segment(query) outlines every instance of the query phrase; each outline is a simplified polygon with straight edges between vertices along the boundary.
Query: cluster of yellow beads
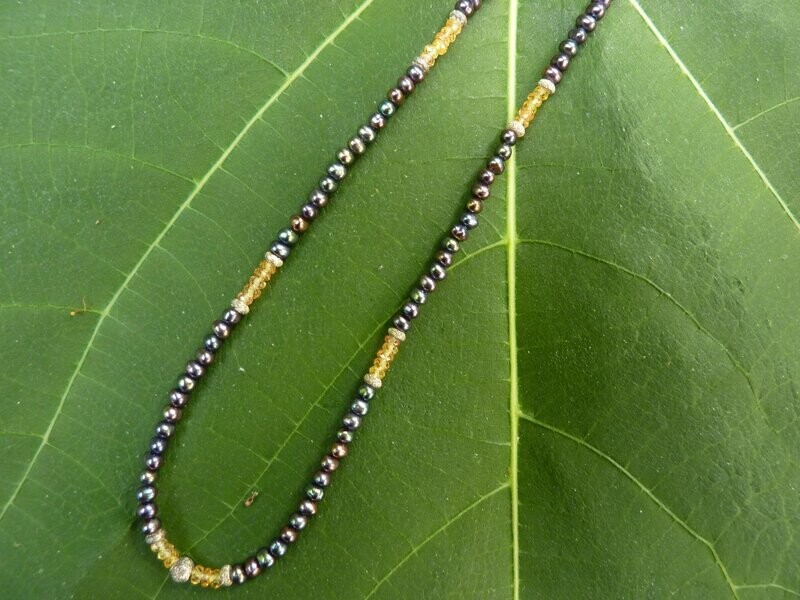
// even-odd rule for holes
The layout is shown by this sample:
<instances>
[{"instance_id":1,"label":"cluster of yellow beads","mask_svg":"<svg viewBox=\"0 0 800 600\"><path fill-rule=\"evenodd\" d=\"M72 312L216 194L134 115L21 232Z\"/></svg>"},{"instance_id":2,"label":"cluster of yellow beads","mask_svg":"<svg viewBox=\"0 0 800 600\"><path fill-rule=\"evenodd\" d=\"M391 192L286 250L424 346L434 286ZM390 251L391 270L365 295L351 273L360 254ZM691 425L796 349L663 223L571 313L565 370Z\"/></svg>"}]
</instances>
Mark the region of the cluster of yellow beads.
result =
<instances>
[{"instance_id":1,"label":"cluster of yellow beads","mask_svg":"<svg viewBox=\"0 0 800 600\"><path fill-rule=\"evenodd\" d=\"M277 270L277 266L271 261L264 259L259 264L254 271L248 282L237 296L239 300L249 306L260 296L267 283Z\"/></svg>"},{"instance_id":2,"label":"cluster of yellow beads","mask_svg":"<svg viewBox=\"0 0 800 600\"><path fill-rule=\"evenodd\" d=\"M171 568L179 559L180 555L173 544L168 541L166 537L163 535L153 543L150 547L151 549L163 563L166 568Z\"/></svg>"},{"instance_id":3,"label":"cluster of yellow beads","mask_svg":"<svg viewBox=\"0 0 800 600\"><path fill-rule=\"evenodd\" d=\"M541 85L537 85L535 89L528 95L522 106L518 111L517 120L522 123L523 127L528 128L530 124L535 117L537 111L549 97L551 95L550 91Z\"/></svg>"},{"instance_id":4,"label":"cluster of yellow beads","mask_svg":"<svg viewBox=\"0 0 800 600\"><path fill-rule=\"evenodd\" d=\"M216 589L220 588L222 584L221 579L220 569L216 569L202 566L203 565L195 565L192 570L190 581L192 585L199 585L204 588L210 587Z\"/></svg>"},{"instance_id":5,"label":"cluster of yellow beads","mask_svg":"<svg viewBox=\"0 0 800 600\"><path fill-rule=\"evenodd\" d=\"M384 378L399 349L400 341L395 337L391 335L386 335L384 341L375 358L372 366L369 370L370 375L380 380Z\"/></svg>"},{"instance_id":6,"label":"cluster of yellow beads","mask_svg":"<svg viewBox=\"0 0 800 600\"><path fill-rule=\"evenodd\" d=\"M437 58L445 54L449 47L460 33L464 25L464 21L454 16L450 16L444 25L436 35L432 43L425 46L417 61L426 70L430 70L434 65Z\"/></svg>"}]
</instances>

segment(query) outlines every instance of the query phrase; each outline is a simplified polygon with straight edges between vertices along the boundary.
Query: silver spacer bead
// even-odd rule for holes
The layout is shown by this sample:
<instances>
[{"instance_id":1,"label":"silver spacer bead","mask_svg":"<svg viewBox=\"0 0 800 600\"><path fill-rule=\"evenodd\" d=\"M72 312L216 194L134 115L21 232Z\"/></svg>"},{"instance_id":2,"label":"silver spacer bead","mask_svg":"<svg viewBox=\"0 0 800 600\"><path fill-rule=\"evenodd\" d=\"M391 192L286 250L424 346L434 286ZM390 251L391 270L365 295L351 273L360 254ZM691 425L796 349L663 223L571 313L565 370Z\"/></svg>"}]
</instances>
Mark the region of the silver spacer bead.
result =
<instances>
[{"instance_id":1,"label":"silver spacer bead","mask_svg":"<svg viewBox=\"0 0 800 600\"><path fill-rule=\"evenodd\" d=\"M154 533L148 534L145 538L145 540L148 545L151 545L160 541L164 539L165 535L165 531L162 529L160 529Z\"/></svg>"},{"instance_id":2,"label":"silver spacer bead","mask_svg":"<svg viewBox=\"0 0 800 600\"><path fill-rule=\"evenodd\" d=\"M518 138L522 138L525 134L525 128L521 122L517 120L512 120L506 127L511 130L516 134Z\"/></svg>"},{"instance_id":3,"label":"silver spacer bead","mask_svg":"<svg viewBox=\"0 0 800 600\"><path fill-rule=\"evenodd\" d=\"M556 91L556 87L554 83L548 79L544 78L537 81L537 85L542 87L548 90L552 96Z\"/></svg>"},{"instance_id":4,"label":"silver spacer bead","mask_svg":"<svg viewBox=\"0 0 800 600\"><path fill-rule=\"evenodd\" d=\"M187 556L181 556L173 565L170 569L170 575L174 582L182 583L188 581L189 581L194 565L193 560Z\"/></svg>"},{"instance_id":5,"label":"silver spacer bead","mask_svg":"<svg viewBox=\"0 0 800 600\"><path fill-rule=\"evenodd\" d=\"M231 302L231 306L237 312L243 316L248 314L250 310L249 306L238 298L236 298Z\"/></svg>"},{"instance_id":6,"label":"silver spacer bead","mask_svg":"<svg viewBox=\"0 0 800 600\"><path fill-rule=\"evenodd\" d=\"M459 10L452 10L449 16L457 19L464 25L466 24L468 19L466 15L462 12Z\"/></svg>"},{"instance_id":7,"label":"silver spacer bead","mask_svg":"<svg viewBox=\"0 0 800 600\"><path fill-rule=\"evenodd\" d=\"M283 265L283 260L279 257L271 252L267 252L265 255L265 259L273 264L279 268Z\"/></svg>"},{"instance_id":8,"label":"silver spacer bead","mask_svg":"<svg viewBox=\"0 0 800 600\"><path fill-rule=\"evenodd\" d=\"M388 330L388 334L395 338L401 342L406 340L406 334L394 327L390 327Z\"/></svg>"},{"instance_id":9,"label":"silver spacer bead","mask_svg":"<svg viewBox=\"0 0 800 600\"><path fill-rule=\"evenodd\" d=\"M381 379L369 373L364 376L364 382L376 389L381 388L382 384Z\"/></svg>"},{"instance_id":10,"label":"silver spacer bead","mask_svg":"<svg viewBox=\"0 0 800 600\"><path fill-rule=\"evenodd\" d=\"M418 57L416 57L412 60L412 64L418 67L423 70L426 74L429 70L428 65Z\"/></svg>"},{"instance_id":11,"label":"silver spacer bead","mask_svg":"<svg viewBox=\"0 0 800 600\"><path fill-rule=\"evenodd\" d=\"M225 587L229 587L232 585L231 572L231 564L226 564L220 568L220 582L221 586Z\"/></svg>"}]
</instances>

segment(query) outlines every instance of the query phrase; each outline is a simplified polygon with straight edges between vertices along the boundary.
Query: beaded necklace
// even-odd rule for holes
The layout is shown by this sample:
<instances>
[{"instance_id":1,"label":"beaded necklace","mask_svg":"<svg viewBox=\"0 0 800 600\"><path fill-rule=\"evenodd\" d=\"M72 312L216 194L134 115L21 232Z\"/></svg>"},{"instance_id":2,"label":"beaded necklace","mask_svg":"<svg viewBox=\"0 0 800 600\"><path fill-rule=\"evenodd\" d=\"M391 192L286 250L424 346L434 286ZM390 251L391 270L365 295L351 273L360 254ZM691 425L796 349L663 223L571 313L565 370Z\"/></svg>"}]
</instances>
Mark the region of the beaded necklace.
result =
<instances>
[{"instance_id":1,"label":"beaded necklace","mask_svg":"<svg viewBox=\"0 0 800 600\"><path fill-rule=\"evenodd\" d=\"M240 584L270 569L287 551L317 512L333 474L348 454L350 445L400 348L428 297L446 276L454 255L475 227L493 182L502 173L517 141L524 136L539 109L555 91L570 63L604 14L612 0L594 0L581 15L531 93L527 97L515 117L501 133L499 147L478 175L465 211L447 234L432 263L423 274L387 330L373 363L358 389L332 445L323 457L304 498L274 540L240 563L212 569L195 563L189 556L180 554L168 539L157 514L156 497L157 472L162 468L166 451L194 388L213 362L216 354L290 255L293 248L331 198L358 158L365 153L392 116L433 68L437 58L445 54L474 13L481 7L482 0L459 0L442 28L378 105L377 110L337 154L337 161L331 165L298 213L290 218L290 226L281 230L249 280L217 321L194 358L190 360L169 396L169 403L151 441L136 496L138 501L137 516L143 521L142 528L147 543L175 581L216 588Z\"/></svg>"}]
</instances>

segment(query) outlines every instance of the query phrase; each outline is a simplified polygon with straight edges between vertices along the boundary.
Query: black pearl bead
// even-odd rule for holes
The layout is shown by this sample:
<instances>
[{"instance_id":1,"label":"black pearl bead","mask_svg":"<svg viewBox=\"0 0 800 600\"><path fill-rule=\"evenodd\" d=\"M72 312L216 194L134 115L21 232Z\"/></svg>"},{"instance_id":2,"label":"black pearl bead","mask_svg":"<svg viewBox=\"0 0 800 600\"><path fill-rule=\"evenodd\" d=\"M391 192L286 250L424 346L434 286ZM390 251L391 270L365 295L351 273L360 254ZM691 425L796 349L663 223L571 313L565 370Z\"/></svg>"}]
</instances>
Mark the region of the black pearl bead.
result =
<instances>
[{"instance_id":1,"label":"black pearl bead","mask_svg":"<svg viewBox=\"0 0 800 600\"><path fill-rule=\"evenodd\" d=\"M155 486L143 486L137 491L136 498L139 503L148 503L152 501L156 498L157 492Z\"/></svg>"},{"instance_id":2,"label":"black pearl bead","mask_svg":"<svg viewBox=\"0 0 800 600\"><path fill-rule=\"evenodd\" d=\"M603 18L605 12L605 8L601 2L597 2L589 5L585 13L597 21Z\"/></svg>"},{"instance_id":3,"label":"black pearl bead","mask_svg":"<svg viewBox=\"0 0 800 600\"><path fill-rule=\"evenodd\" d=\"M281 531L280 535L280 539L283 543L287 544L291 544L295 542L299 536L298 531L290 527L284 527Z\"/></svg>"},{"instance_id":4,"label":"black pearl bead","mask_svg":"<svg viewBox=\"0 0 800 600\"><path fill-rule=\"evenodd\" d=\"M339 465L339 460L329 455L327 455L322 459L321 463L322 470L329 473L335 471Z\"/></svg>"},{"instance_id":5,"label":"black pearl bead","mask_svg":"<svg viewBox=\"0 0 800 600\"><path fill-rule=\"evenodd\" d=\"M495 179L495 175L492 171L487 168L480 171L478 175L478 179L482 184L489 185L493 183Z\"/></svg>"},{"instance_id":6,"label":"black pearl bead","mask_svg":"<svg viewBox=\"0 0 800 600\"><path fill-rule=\"evenodd\" d=\"M554 84L560 83L562 76L562 72L558 68L551 65L546 68L543 73L544 77L549 80Z\"/></svg>"},{"instance_id":7,"label":"black pearl bead","mask_svg":"<svg viewBox=\"0 0 800 600\"><path fill-rule=\"evenodd\" d=\"M392 103L393 103L396 108L402 105L405 99L405 96L402 90L396 87L389 90L387 96Z\"/></svg>"},{"instance_id":8,"label":"black pearl bead","mask_svg":"<svg viewBox=\"0 0 800 600\"><path fill-rule=\"evenodd\" d=\"M175 431L175 426L172 424L163 421L157 425L156 430L156 435L163 438L170 438L174 435Z\"/></svg>"},{"instance_id":9,"label":"black pearl bead","mask_svg":"<svg viewBox=\"0 0 800 600\"><path fill-rule=\"evenodd\" d=\"M328 473L322 471L318 471L313 478L313 483L317 486L323 488L330 486L331 478Z\"/></svg>"},{"instance_id":10,"label":"black pearl bead","mask_svg":"<svg viewBox=\"0 0 800 600\"><path fill-rule=\"evenodd\" d=\"M427 293L422 290L416 287L410 294L411 299L417 304L420 305L424 304L427 300Z\"/></svg>"},{"instance_id":11,"label":"black pearl bead","mask_svg":"<svg viewBox=\"0 0 800 600\"><path fill-rule=\"evenodd\" d=\"M505 144L511 146L515 145L517 139L517 135L512 129L507 129L502 132L501 137L501 141Z\"/></svg>"},{"instance_id":12,"label":"black pearl bead","mask_svg":"<svg viewBox=\"0 0 800 600\"><path fill-rule=\"evenodd\" d=\"M173 424L177 422L181 419L182 415L182 409L172 406L170 406L165 409L163 414L164 418L168 423Z\"/></svg>"},{"instance_id":13,"label":"black pearl bead","mask_svg":"<svg viewBox=\"0 0 800 600\"><path fill-rule=\"evenodd\" d=\"M571 30L568 35L569 39L577 43L578 45L582 45L588 38L588 34L585 29L578 27Z\"/></svg>"},{"instance_id":14,"label":"black pearl bead","mask_svg":"<svg viewBox=\"0 0 800 600\"><path fill-rule=\"evenodd\" d=\"M142 525L141 529L142 533L146 535L150 535L155 533L161 529L161 522L157 517L152 519L148 520Z\"/></svg>"},{"instance_id":15,"label":"black pearl bead","mask_svg":"<svg viewBox=\"0 0 800 600\"><path fill-rule=\"evenodd\" d=\"M243 584L246 580L246 576L243 567L240 565L233 565L231 568L230 575L231 581L235 584Z\"/></svg>"},{"instance_id":16,"label":"black pearl bead","mask_svg":"<svg viewBox=\"0 0 800 600\"><path fill-rule=\"evenodd\" d=\"M302 206L300 211L301 215L305 220L309 221L313 221L318 215L318 211L316 207L311 204L306 203Z\"/></svg>"},{"instance_id":17,"label":"black pearl bead","mask_svg":"<svg viewBox=\"0 0 800 600\"><path fill-rule=\"evenodd\" d=\"M304 529L308 522L306 517L298 513L294 513L290 518L290 524L292 528L298 531Z\"/></svg>"},{"instance_id":18,"label":"black pearl bead","mask_svg":"<svg viewBox=\"0 0 800 600\"><path fill-rule=\"evenodd\" d=\"M502 144L504 145L499 146L496 152L498 157L504 160L508 160L512 155L513 151L511 146L507 144Z\"/></svg>"},{"instance_id":19,"label":"black pearl bead","mask_svg":"<svg viewBox=\"0 0 800 600\"><path fill-rule=\"evenodd\" d=\"M482 4L482 0L471 0L473 5L474 11L476 12L481 8Z\"/></svg>"},{"instance_id":20,"label":"black pearl bead","mask_svg":"<svg viewBox=\"0 0 800 600\"><path fill-rule=\"evenodd\" d=\"M199 349L196 355L196 359L198 363L206 367L213 363L214 358L214 354L204 349Z\"/></svg>"},{"instance_id":21,"label":"black pearl bead","mask_svg":"<svg viewBox=\"0 0 800 600\"><path fill-rule=\"evenodd\" d=\"M151 441L149 448L151 453L157 455L163 455L166 451L168 447L168 440L164 438L158 437L154 437Z\"/></svg>"},{"instance_id":22,"label":"black pearl bead","mask_svg":"<svg viewBox=\"0 0 800 600\"><path fill-rule=\"evenodd\" d=\"M136 515L143 520L149 520L153 518L157 515L157 506L153 503L148 503L137 506Z\"/></svg>"},{"instance_id":23,"label":"black pearl bead","mask_svg":"<svg viewBox=\"0 0 800 600\"><path fill-rule=\"evenodd\" d=\"M256 554L255 557L259 565L262 570L268 569L274 565L275 561L273 557L269 552L269 548L260 548Z\"/></svg>"},{"instance_id":24,"label":"black pearl bead","mask_svg":"<svg viewBox=\"0 0 800 600\"><path fill-rule=\"evenodd\" d=\"M331 455L335 458L340 460L346 457L349 453L347 444L341 443L337 443L332 446L331 451Z\"/></svg>"},{"instance_id":25,"label":"black pearl bead","mask_svg":"<svg viewBox=\"0 0 800 600\"><path fill-rule=\"evenodd\" d=\"M305 500L299 506L298 510L302 515L307 517L314 516L317 512L317 505L313 501Z\"/></svg>"},{"instance_id":26,"label":"black pearl bead","mask_svg":"<svg viewBox=\"0 0 800 600\"><path fill-rule=\"evenodd\" d=\"M443 249L451 253L455 253L459 251L459 245L458 241L450 237L448 237L443 240L441 245Z\"/></svg>"},{"instance_id":27,"label":"black pearl bead","mask_svg":"<svg viewBox=\"0 0 800 600\"><path fill-rule=\"evenodd\" d=\"M215 335L208 335L204 340L204 348L210 352L216 352L221 348L223 340Z\"/></svg>"},{"instance_id":28,"label":"black pearl bead","mask_svg":"<svg viewBox=\"0 0 800 600\"><path fill-rule=\"evenodd\" d=\"M569 66L570 62L570 56L564 52L553 57L550 63L561 71L565 72Z\"/></svg>"},{"instance_id":29,"label":"black pearl bead","mask_svg":"<svg viewBox=\"0 0 800 600\"><path fill-rule=\"evenodd\" d=\"M354 163L356 157L354 153L348 148L342 148L337 154L337 158L342 165L348 166Z\"/></svg>"},{"instance_id":30,"label":"black pearl bead","mask_svg":"<svg viewBox=\"0 0 800 600\"><path fill-rule=\"evenodd\" d=\"M227 339L232 331L230 325L220 320L218 320L213 323L212 328L213 333L220 339Z\"/></svg>"},{"instance_id":31,"label":"black pearl bead","mask_svg":"<svg viewBox=\"0 0 800 600\"><path fill-rule=\"evenodd\" d=\"M419 314L419 308L416 304L412 302L407 302L402 308L402 312L405 317L409 319L415 319Z\"/></svg>"},{"instance_id":32,"label":"black pearl bead","mask_svg":"<svg viewBox=\"0 0 800 600\"><path fill-rule=\"evenodd\" d=\"M285 555L288 548L286 544L280 540L276 540L269 546L269 551L272 556L276 558L279 558Z\"/></svg>"},{"instance_id":33,"label":"black pearl bead","mask_svg":"<svg viewBox=\"0 0 800 600\"><path fill-rule=\"evenodd\" d=\"M285 244L289 246L295 246L299 242L300 238L299 234L290 228L282 228L278 233L277 238L280 242ZM223 319L230 323L228 324L235 325L241 318L241 314L237 320L238 321L232 322L225 318Z\"/></svg>"},{"instance_id":34,"label":"black pearl bead","mask_svg":"<svg viewBox=\"0 0 800 600\"><path fill-rule=\"evenodd\" d=\"M453 263L453 256L450 252L444 251L439 251L436 255L436 261L441 265L446 268L450 267Z\"/></svg>"},{"instance_id":35,"label":"black pearl bead","mask_svg":"<svg viewBox=\"0 0 800 600\"><path fill-rule=\"evenodd\" d=\"M231 307L223 313L222 320L231 326L235 326L237 324L241 321L242 315ZM282 230L279 234L279 236L285 232L286 230ZM296 236L291 230L287 230L289 231Z\"/></svg>"},{"instance_id":36,"label":"black pearl bead","mask_svg":"<svg viewBox=\"0 0 800 600\"><path fill-rule=\"evenodd\" d=\"M205 368L196 361L193 360L188 362L186 366L186 374L193 379L196 380L200 379L205 373Z\"/></svg>"},{"instance_id":37,"label":"black pearl bead","mask_svg":"<svg viewBox=\"0 0 800 600\"><path fill-rule=\"evenodd\" d=\"M576 21L576 26L588 32L592 32L595 30L597 23L595 19L591 16L586 14L579 17Z\"/></svg>"},{"instance_id":38,"label":"black pearl bead","mask_svg":"<svg viewBox=\"0 0 800 600\"><path fill-rule=\"evenodd\" d=\"M374 388L368 384L364 383L359 386L357 393L357 397L363 400L369 401L375 398L376 392L375 388Z\"/></svg>"},{"instance_id":39,"label":"black pearl bead","mask_svg":"<svg viewBox=\"0 0 800 600\"><path fill-rule=\"evenodd\" d=\"M245 573L248 578L252 578L257 576L260 574L261 570L259 563L257 559L253 557L245 561L243 568Z\"/></svg>"},{"instance_id":40,"label":"black pearl bead","mask_svg":"<svg viewBox=\"0 0 800 600\"><path fill-rule=\"evenodd\" d=\"M309 197L309 202L317 208L322 208L328 204L329 198L328 194L322 191L317 189L312 192Z\"/></svg>"},{"instance_id":41,"label":"black pearl bead","mask_svg":"<svg viewBox=\"0 0 800 600\"><path fill-rule=\"evenodd\" d=\"M337 433L336 437L339 442L344 443L348 444L353 442L354 436L352 431L348 429L339 429Z\"/></svg>"},{"instance_id":42,"label":"black pearl bead","mask_svg":"<svg viewBox=\"0 0 800 600\"><path fill-rule=\"evenodd\" d=\"M468 237L468 231L466 227L462 224L456 224L451 230L451 235L456 239L460 241L465 241Z\"/></svg>"},{"instance_id":43,"label":"black pearl bead","mask_svg":"<svg viewBox=\"0 0 800 600\"><path fill-rule=\"evenodd\" d=\"M370 117L369 122L370 127L376 130L382 129L386 126L387 122L386 117L379 113L375 113Z\"/></svg>"},{"instance_id":44,"label":"black pearl bead","mask_svg":"<svg viewBox=\"0 0 800 600\"><path fill-rule=\"evenodd\" d=\"M434 264L430 269L430 273L433 278L438 281L445 279L446 275L446 269L438 264Z\"/></svg>"},{"instance_id":45,"label":"black pearl bead","mask_svg":"<svg viewBox=\"0 0 800 600\"><path fill-rule=\"evenodd\" d=\"M152 471L156 471L160 469L163 464L163 460L162 456L155 454L148 454L145 459L145 464L147 468Z\"/></svg>"},{"instance_id":46,"label":"black pearl bead","mask_svg":"<svg viewBox=\"0 0 800 600\"><path fill-rule=\"evenodd\" d=\"M472 3L468 0L459 0L455 6L455 10L462 12L465 16L469 17L473 15L474 9Z\"/></svg>"},{"instance_id":47,"label":"black pearl bead","mask_svg":"<svg viewBox=\"0 0 800 600\"><path fill-rule=\"evenodd\" d=\"M345 428L352 431L358 428L361 424L361 418L354 414L349 413L343 418L342 422Z\"/></svg>"},{"instance_id":48,"label":"black pearl bead","mask_svg":"<svg viewBox=\"0 0 800 600\"><path fill-rule=\"evenodd\" d=\"M479 222L477 217L473 213L467 212L462 215L460 219L461 223L468 229L474 229L478 226Z\"/></svg>"},{"instance_id":49,"label":"black pearl bead","mask_svg":"<svg viewBox=\"0 0 800 600\"><path fill-rule=\"evenodd\" d=\"M477 198L482 200L488 198L490 194L490 189L488 185L482 183L478 183L473 186L472 191L472 195Z\"/></svg>"},{"instance_id":50,"label":"black pearl bead","mask_svg":"<svg viewBox=\"0 0 800 600\"><path fill-rule=\"evenodd\" d=\"M363 140L358 137L353 137L355 138L351 139L348 145L349 149L356 155L362 155L366 150L366 146Z\"/></svg>"},{"instance_id":51,"label":"black pearl bead","mask_svg":"<svg viewBox=\"0 0 800 600\"><path fill-rule=\"evenodd\" d=\"M574 57L577 53L579 47L577 42L571 39L569 39L562 42L559 47L561 51L571 57Z\"/></svg>"},{"instance_id":52,"label":"black pearl bead","mask_svg":"<svg viewBox=\"0 0 800 600\"><path fill-rule=\"evenodd\" d=\"M376 132L366 124L358 129L358 136L366 143L370 143L374 141L376 137Z\"/></svg>"},{"instance_id":53,"label":"black pearl bead","mask_svg":"<svg viewBox=\"0 0 800 600\"><path fill-rule=\"evenodd\" d=\"M415 84L420 83L425 78L425 73L423 69L416 65L413 65L407 70L407 74Z\"/></svg>"},{"instance_id":54,"label":"black pearl bead","mask_svg":"<svg viewBox=\"0 0 800 600\"><path fill-rule=\"evenodd\" d=\"M337 181L341 181L345 177L347 173L346 169L344 165L340 163L332 163L328 168L328 173L330 177Z\"/></svg>"},{"instance_id":55,"label":"black pearl bead","mask_svg":"<svg viewBox=\"0 0 800 600\"><path fill-rule=\"evenodd\" d=\"M184 393L189 393L195 388L195 381L191 377L183 376L178 379L176 386L178 390Z\"/></svg>"},{"instance_id":56,"label":"black pearl bead","mask_svg":"<svg viewBox=\"0 0 800 600\"><path fill-rule=\"evenodd\" d=\"M369 405L362 400L357 400L352 403L350 408L351 412L357 415L362 417L366 415L369 409Z\"/></svg>"},{"instance_id":57,"label":"black pearl bead","mask_svg":"<svg viewBox=\"0 0 800 600\"><path fill-rule=\"evenodd\" d=\"M272 243L270 247L270 251L277 256L282 259L288 258L291 252L291 248L285 244L276 241ZM220 334L215 331L218 335Z\"/></svg>"},{"instance_id":58,"label":"black pearl bead","mask_svg":"<svg viewBox=\"0 0 800 600\"><path fill-rule=\"evenodd\" d=\"M428 275L424 275L420 280L420 288L424 291L428 293L432 293L436 288L436 284L435 280Z\"/></svg>"},{"instance_id":59,"label":"black pearl bead","mask_svg":"<svg viewBox=\"0 0 800 600\"><path fill-rule=\"evenodd\" d=\"M146 470L141 473L139 478L141 483L145 485L151 485L155 483L157 479L157 475L154 471Z\"/></svg>"},{"instance_id":60,"label":"black pearl bead","mask_svg":"<svg viewBox=\"0 0 800 600\"><path fill-rule=\"evenodd\" d=\"M394 327L401 331L406 332L410 330L411 324L409 320L403 315L397 315L393 321Z\"/></svg>"},{"instance_id":61,"label":"black pearl bead","mask_svg":"<svg viewBox=\"0 0 800 600\"><path fill-rule=\"evenodd\" d=\"M320 178L319 185L320 189L325 192L329 194L334 193L338 188L338 184L336 178L330 175ZM345 177L343 173L342 178Z\"/></svg>"},{"instance_id":62,"label":"black pearl bead","mask_svg":"<svg viewBox=\"0 0 800 600\"><path fill-rule=\"evenodd\" d=\"M395 113L396 109L395 105L391 102L387 100L383 100L378 106L378 110L380 114L387 118L391 117Z\"/></svg>"},{"instance_id":63,"label":"black pearl bead","mask_svg":"<svg viewBox=\"0 0 800 600\"><path fill-rule=\"evenodd\" d=\"M411 78L407 75L400 78L397 83L397 87L407 96L413 93L415 89L415 84Z\"/></svg>"},{"instance_id":64,"label":"black pearl bead","mask_svg":"<svg viewBox=\"0 0 800 600\"><path fill-rule=\"evenodd\" d=\"M171 391L168 398L171 405L177 408L182 408L188 404L189 396L186 394L176 389Z\"/></svg>"},{"instance_id":65,"label":"black pearl bead","mask_svg":"<svg viewBox=\"0 0 800 600\"><path fill-rule=\"evenodd\" d=\"M318 501L324 498L324 490L316 486L311 486L306 490L306 494L307 498L314 501Z\"/></svg>"}]
</instances>

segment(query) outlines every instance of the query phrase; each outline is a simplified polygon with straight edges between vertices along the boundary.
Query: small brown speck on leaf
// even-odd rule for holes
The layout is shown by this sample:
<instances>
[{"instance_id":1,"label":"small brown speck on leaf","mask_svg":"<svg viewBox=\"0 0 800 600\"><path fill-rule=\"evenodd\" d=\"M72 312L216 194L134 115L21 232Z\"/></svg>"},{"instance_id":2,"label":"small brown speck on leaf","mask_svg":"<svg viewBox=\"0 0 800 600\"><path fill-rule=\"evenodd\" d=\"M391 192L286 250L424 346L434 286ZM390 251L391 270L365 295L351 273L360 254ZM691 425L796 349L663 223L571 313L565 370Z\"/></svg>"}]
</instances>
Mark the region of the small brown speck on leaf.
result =
<instances>
[{"instance_id":1,"label":"small brown speck on leaf","mask_svg":"<svg viewBox=\"0 0 800 600\"><path fill-rule=\"evenodd\" d=\"M254 502L257 497L258 497L259 493L258 491L253 491L244 501L244 506L247 507L251 507Z\"/></svg>"}]
</instances>

